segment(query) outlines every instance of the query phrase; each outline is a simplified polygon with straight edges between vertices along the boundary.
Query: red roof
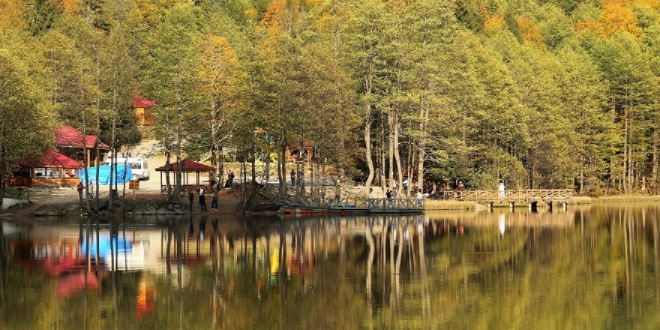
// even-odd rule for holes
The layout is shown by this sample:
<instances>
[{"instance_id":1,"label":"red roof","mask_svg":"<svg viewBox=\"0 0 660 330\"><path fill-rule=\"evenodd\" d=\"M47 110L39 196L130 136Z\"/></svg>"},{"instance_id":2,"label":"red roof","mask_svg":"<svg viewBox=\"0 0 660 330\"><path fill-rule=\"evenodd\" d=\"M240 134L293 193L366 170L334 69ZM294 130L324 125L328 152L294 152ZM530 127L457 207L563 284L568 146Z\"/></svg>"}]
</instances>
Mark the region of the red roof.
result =
<instances>
[{"instance_id":1,"label":"red roof","mask_svg":"<svg viewBox=\"0 0 660 330\"><path fill-rule=\"evenodd\" d=\"M182 161L181 162L181 171L186 172L207 172L214 171L214 167L203 164L187 159ZM179 169L179 163L170 163L172 164L162 166L155 169L157 171L174 171Z\"/></svg>"},{"instance_id":2,"label":"red roof","mask_svg":"<svg viewBox=\"0 0 660 330\"><path fill-rule=\"evenodd\" d=\"M56 142L59 147L66 147L83 148L83 133L77 129L73 127L69 126L64 126L57 129L55 133L56 135ZM96 135L87 135L84 139L87 148L93 148L95 143L98 138ZM111 148L106 144L99 140L99 148L104 150L108 150Z\"/></svg>"},{"instance_id":3,"label":"red roof","mask_svg":"<svg viewBox=\"0 0 660 330\"><path fill-rule=\"evenodd\" d=\"M73 168L78 169L83 167L81 163L66 156L60 153L53 151L49 151L45 153L45 154L38 158L27 159L19 163L21 166L30 168L45 167L57 167L70 169Z\"/></svg>"},{"instance_id":4,"label":"red roof","mask_svg":"<svg viewBox=\"0 0 660 330\"><path fill-rule=\"evenodd\" d=\"M152 107L156 106L156 105L155 101L150 100L141 98L136 98L133 103L133 107L138 108L143 108Z\"/></svg>"}]
</instances>

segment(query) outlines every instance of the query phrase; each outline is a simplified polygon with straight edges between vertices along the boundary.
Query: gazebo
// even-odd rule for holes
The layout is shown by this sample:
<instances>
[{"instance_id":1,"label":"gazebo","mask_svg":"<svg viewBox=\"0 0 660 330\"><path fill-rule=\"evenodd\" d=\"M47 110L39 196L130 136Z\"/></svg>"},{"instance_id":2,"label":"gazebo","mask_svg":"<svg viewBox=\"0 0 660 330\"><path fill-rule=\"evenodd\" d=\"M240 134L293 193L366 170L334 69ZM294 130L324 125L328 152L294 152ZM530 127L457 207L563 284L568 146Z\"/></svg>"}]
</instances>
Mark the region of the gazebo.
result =
<instances>
[{"instance_id":1,"label":"gazebo","mask_svg":"<svg viewBox=\"0 0 660 330\"><path fill-rule=\"evenodd\" d=\"M22 186L54 186L58 187L67 186L76 186L79 180L79 170L83 167L81 163L55 151L48 151L41 156L36 158L25 159L19 163L19 170L15 172L9 185Z\"/></svg>"},{"instance_id":2,"label":"gazebo","mask_svg":"<svg viewBox=\"0 0 660 330\"><path fill-rule=\"evenodd\" d=\"M201 185L200 180L200 173L204 172L208 173L209 183L212 179L215 168L210 166L187 159L186 159L176 163L171 163L157 168L154 170L160 172L161 193L167 192L167 186L163 184L163 174L165 174L168 178L172 172L173 176L170 182L174 182L176 171L180 171L182 175L181 182L183 190L185 191L192 188L196 189ZM191 184L189 175L195 172L195 184Z\"/></svg>"}]
</instances>

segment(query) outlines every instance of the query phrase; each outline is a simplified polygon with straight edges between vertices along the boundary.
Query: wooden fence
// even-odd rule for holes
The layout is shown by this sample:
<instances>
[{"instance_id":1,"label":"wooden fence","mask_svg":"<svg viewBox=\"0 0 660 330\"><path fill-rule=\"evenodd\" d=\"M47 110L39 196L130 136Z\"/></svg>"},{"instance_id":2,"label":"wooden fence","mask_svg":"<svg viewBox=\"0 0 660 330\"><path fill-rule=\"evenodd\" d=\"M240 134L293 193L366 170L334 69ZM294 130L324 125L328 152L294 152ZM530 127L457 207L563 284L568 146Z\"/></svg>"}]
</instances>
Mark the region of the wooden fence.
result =
<instances>
[{"instance_id":1,"label":"wooden fence","mask_svg":"<svg viewBox=\"0 0 660 330\"><path fill-rule=\"evenodd\" d=\"M570 189L527 189L525 190L505 190L503 194L495 190L475 190L453 191L445 191L442 196L446 199L454 199L466 201L487 202L491 202L500 201L504 202L525 203L537 201L567 202L573 200L574 191Z\"/></svg>"}]
</instances>

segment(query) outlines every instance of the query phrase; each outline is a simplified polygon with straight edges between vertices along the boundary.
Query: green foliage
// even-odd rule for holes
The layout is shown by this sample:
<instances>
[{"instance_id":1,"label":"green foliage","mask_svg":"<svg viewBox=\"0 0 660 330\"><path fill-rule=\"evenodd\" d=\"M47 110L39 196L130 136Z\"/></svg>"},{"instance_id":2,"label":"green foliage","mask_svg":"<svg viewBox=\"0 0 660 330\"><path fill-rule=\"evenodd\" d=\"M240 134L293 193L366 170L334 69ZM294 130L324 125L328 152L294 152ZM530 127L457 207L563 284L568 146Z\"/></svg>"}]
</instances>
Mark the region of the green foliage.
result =
<instances>
[{"instance_id":1,"label":"green foliage","mask_svg":"<svg viewBox=\"0 0 660 330\"><path fill-rule=\"evenodd\" d=\"M22 45L20 36L0 30L0 35L4 41L0 46L0 101L0 196L1 196L12 170L16 168L18 162L27 157L37 156L52 145L52 128L53 118L49 104L50 93L46 88L45 71L39 62L38 57L34 56L33 50L40 47L36 44Z\"/></svg>"},{"instance_id":2,"label":"green foliage","mask_svg":"<svg viewBox=\"0 0 660 330\"><path fill-rule=\"evenodd\" d=\"M53 28L63 13L63 9L59 0L28 0L23 3L25 3L25 19L28 24L28 29L34 36L39 35Z\"/></svg>"}]
</instances>

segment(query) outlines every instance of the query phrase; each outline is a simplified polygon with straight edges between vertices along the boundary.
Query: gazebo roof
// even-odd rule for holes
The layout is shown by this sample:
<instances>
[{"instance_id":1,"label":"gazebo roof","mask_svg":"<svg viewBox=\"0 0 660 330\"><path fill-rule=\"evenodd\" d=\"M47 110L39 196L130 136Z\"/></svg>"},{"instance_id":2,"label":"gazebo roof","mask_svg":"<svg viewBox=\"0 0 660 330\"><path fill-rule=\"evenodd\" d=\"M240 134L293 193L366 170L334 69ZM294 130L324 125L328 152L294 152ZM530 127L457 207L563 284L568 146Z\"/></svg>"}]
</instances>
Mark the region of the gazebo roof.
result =
<instances>
[{"instance_id":1,"label":"gazebo roof","mask_svg":"<svg viewBox=\"0 0 660 330\"><path fill-rule=\"evenodd\" d=\"M203 164L187 159L180 162L180 170L183 172L208 172L216 170L214 167ZM170 163L169 165L165 165L154 169L161 172L166 171L174 171L179 169L179 163Z\"/></svg>"},{"instance_id":2,"label":"gazebo roof","mask_svg":"<svg viewBox=\"0 0 660 330\"><path fill-rule=\"evenodd\" d=\"M46 167L50 168L57 167L71 169L78 169L83 167L81 163L66 156L60 153L53 151L49 151L39 157L27 159L21 162L20 161L20 166L29 168Z\"/></svg>"}]
</instances>

